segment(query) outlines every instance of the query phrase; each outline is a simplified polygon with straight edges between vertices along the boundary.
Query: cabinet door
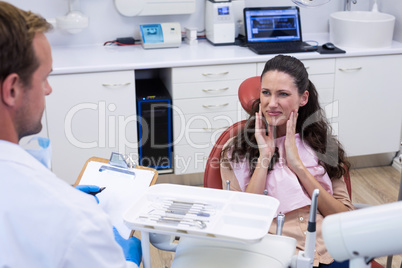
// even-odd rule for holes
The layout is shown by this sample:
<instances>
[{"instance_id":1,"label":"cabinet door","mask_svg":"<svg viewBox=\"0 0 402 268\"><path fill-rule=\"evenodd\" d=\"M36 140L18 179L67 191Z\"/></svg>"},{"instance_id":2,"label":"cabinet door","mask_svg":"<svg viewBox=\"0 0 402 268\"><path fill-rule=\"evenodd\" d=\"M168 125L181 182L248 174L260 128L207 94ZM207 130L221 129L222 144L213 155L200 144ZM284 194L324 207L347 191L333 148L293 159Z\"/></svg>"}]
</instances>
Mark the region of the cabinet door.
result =
<instances>
[{"instance_id":1,"label":"cabinet door","mask_svg":"<svg viewBox=\"0 0 402 268\"><path fill-rule=\"evenodd\" d=\"M338 109L334 114L338 114L338 128L339 138L349 156L353 156L384 153L398 151L400 140L401 122L402 78L401 74L402 66L402 55L391 55L387 56L361 57L336 59L336 75L334 99L337 105L333 106Z\"/></svg>"},{"instance_id":2,"label":"cabinet door","mask_svg":"<svg viewBox=\"0 0 402 268\"><path fill-rule=\"evenodd\" d=\"M76 179L87 159L94 156L105 158L109 158L112 151L133 155L137 159L137 126L136 103L134 76L134 71L125 71L123 72L114 72L79 74L58 75L50 76L49 81L53 88L52 94L47 97L46 103L49 137L52 143L53 153L52 169L58 176L72 184Z\"/></svg>"}]
</instances>

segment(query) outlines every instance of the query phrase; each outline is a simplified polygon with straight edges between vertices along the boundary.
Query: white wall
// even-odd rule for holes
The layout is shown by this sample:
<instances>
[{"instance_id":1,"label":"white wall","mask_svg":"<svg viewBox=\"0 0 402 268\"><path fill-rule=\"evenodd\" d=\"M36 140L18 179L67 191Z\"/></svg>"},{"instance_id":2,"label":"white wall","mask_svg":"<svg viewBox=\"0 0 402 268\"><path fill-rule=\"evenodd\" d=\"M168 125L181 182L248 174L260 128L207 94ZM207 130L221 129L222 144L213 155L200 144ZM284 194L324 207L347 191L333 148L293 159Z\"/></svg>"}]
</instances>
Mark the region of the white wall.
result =
<instances>
[{"instance_id":1,"label":"white wall","mask_svg":"<svg viewBox=\"0 0 402 268\"><path fill-rule=\"evenodd\" d=\"M401 42L402 42L402 1L400 0L378 0L378 3L380 11L394 15L396 18L396 20L394 32L394 40Z\"/></svg>"},{"instance_id":2,"label":"white wall","mask_svg":"<svg viewBox=\"0 0 402 268\"><path fill-rule=\"evenodd\" d=\"M113 40L119 37L133 36L139 40L138 24L169 22L177 21L181 23L182 27L195 27L200 31L204 30L204 0L196 0L196 13L188 15L125 17L119 14L114 5L114 0L80 0L81 6L81 11L89 17L90 21L90 25L80 33L76 34L63 33L57 30L54 31L48 35L50 41L53 46L74 46L92 44L101 44L106 41ZM328 32L328 18L330 13L336 11L343 9L343 0L332 0L331 2L323 6L316 8L301 8L301 12L303 33L324 33ZM23 9L32 11L40 14L46 18L53 18L64 15L68 12L68 0L36 0L32 1L22 0L9 0L9 2ZM395 30L394 39L402 42L402 1L398 0L379 0L379 9L397 16L397 24ZM263 6L294 5L290 0L245 0L246 6ZM358 4L353 6L353 10L368 10L371 6L371 0L357 0Z\"/></svg>"}]
</instances>

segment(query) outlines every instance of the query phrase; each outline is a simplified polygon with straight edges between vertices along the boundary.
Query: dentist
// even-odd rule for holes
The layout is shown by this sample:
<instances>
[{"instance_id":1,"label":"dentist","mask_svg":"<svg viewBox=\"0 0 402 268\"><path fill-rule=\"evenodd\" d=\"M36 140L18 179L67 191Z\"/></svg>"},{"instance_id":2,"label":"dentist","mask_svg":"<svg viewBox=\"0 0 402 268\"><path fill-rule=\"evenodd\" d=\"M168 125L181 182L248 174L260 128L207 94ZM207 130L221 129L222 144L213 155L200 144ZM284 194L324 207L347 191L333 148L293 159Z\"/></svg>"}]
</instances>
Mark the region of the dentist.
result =
<instances>
[{"instance_id":1,"label":"dentist","mask_svg":"<svg viewBox=\"0 0 402 268\"><path fill-rule=\"evenodd\" d=\"M75 189L59 178L41 163L18 145L20 138L37 133L42 129L41 120L45 105L45 96L53 92L47 78L52 70L51 47L44 33L50 29L50 25L41 16L21 10L8 3L0 1L0 242L0 267L15 267L48 268L61 267L137 267L141 260L140 242L137 238L123 239L113 227L108 217L97 205L93 197Z\"/></svg>"}]
</instances>

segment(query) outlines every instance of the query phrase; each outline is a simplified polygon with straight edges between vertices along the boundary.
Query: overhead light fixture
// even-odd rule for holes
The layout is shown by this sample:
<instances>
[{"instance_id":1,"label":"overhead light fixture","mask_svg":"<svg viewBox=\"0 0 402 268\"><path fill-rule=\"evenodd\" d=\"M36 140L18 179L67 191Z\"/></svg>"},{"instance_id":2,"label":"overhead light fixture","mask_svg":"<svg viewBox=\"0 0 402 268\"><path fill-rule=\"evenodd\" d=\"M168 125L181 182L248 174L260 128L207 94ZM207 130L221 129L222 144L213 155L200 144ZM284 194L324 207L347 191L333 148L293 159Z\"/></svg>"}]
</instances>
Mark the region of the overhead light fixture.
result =
<instances>
[{"instance_id":1,"label":"overhead light fixture","mask_svg":"<svg viewBox=\"0 0 402 268\"><path fill-rule=\"evenodd\" d=\"M89 20L87 16L80 11L80 9L79 0L69 0L69 12L64 16L60 16L53 19L48 19L48 22L52 24L55 27L62 30L73 34L81 32L84 28L87 28L89 24Z\"/></svg>"},{"instance_id":2,"label":"overhead light fixture","mask_svg":"<svg viewBox=\"0 0 402 268\"><path fill-rule=\"evenodd\" d=\"M89 22L88 17L83 14L82 12L78 11L74 10L76 11L71 11L65 16L61 16L56 18L57 27L68 32L73 34L81 32L84 28L88 27Z\"/></svg>"},{"instance_id":3,"label":"overhead light fixture","mask_svg":"<svg viewBox=\"0 0 402 268\"><path fill-rule=\"evenodd\" d=\"M331 0L292 0L292 2L301 7L317 7L325 4L329 2Z\"/></svg>"}]
</instances>

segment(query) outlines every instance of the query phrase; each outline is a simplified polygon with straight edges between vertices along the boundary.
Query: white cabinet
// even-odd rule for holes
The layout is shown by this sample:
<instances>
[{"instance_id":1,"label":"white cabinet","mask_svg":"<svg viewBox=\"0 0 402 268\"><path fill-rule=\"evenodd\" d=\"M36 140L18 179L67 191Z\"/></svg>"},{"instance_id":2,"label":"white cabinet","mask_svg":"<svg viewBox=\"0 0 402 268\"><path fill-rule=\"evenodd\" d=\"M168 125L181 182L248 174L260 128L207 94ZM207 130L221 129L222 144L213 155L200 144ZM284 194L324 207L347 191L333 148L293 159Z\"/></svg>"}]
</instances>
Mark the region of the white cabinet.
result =
<instances>
[{"instance_id":1,"label":"white cabinet","mask_svg":"<svg viewBox=\"0 0 402 268\"><path fill-rule=\"evenodd\" d=\"M180 174L200 172L204 171L207 158L216 140L225 129L234 123L241 120L241 106L238 100L238 87L245 79L256 75L256 66L254 62L249 64L204 66L180 68L173 68L171 73L172 85L173 113L174 150L175 174Z\"/></svg>"},{"instance_id":2,"label":"white cabinet","mask_svg":"<svg viewBox=\"0 0 402 268\"><path fill-rule=\"evenodd\" d=\"M353 156L375 154L398 151L400 143L401 119L402 111L401 107L402 93L402 78L401 74L402 66L402 55L389 55L385 56L362 57L340 58L336 60L335 100L338 111L338 127L339 139L346 149L348 156Z\"/></svg>"},{"instance_id":3,"label":"white cabinet","mask_svg":"<svg viewBox=\"0 0 402 268\"><path fill-rule=\"evenodd\" d=\"M79 74L53 75L49 77L49 82L53 88L52 94L47 97L46 102L47 116L49 137L52 143L53 154L52 169L60 177L70 183L74 183L87 159L94 156L105 158L109 158L112 151L128 154L136 158L138 153L136 102L134 75L134 71L123 71L121 72L87 73Z\"/></svg>"}]
</instances>

